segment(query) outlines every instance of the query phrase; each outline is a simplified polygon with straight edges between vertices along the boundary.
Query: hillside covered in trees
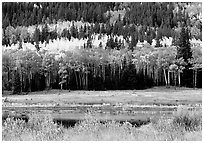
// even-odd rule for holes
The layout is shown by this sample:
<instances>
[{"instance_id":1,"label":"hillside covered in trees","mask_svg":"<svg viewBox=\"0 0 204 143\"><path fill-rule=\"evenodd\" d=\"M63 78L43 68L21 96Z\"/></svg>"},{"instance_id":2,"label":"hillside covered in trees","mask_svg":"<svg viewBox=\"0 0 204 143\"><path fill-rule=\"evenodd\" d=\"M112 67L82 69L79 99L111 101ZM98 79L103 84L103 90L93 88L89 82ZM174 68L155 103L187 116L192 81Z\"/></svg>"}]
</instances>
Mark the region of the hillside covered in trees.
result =
<instances>
[{"instance_id":1,"label":"hillside covered in trees","mask_svg":"<svg viewBox=\"0 0 204 143\"><path fill-rule=\"evenodd\" d=\"M7 90L11 90L16 93L56 88L56 89L93 90L118 89L141 89L153 86L167 86L172 85L177 86L202 87L201 73L202 65L202 3L148 2L123 3L121 2L18 2L2 2L2 37L3 89Z\"/></svg>"}]
</instances>

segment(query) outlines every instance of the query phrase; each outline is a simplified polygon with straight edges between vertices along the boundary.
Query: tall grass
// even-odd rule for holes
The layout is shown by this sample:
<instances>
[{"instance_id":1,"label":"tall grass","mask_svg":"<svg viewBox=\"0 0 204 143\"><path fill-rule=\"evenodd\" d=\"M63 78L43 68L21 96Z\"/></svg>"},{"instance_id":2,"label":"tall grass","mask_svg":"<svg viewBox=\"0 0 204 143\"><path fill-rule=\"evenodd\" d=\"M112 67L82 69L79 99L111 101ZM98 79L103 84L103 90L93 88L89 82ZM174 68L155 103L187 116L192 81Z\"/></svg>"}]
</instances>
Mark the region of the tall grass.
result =
<instances>
[{"instance_id":1,"label":"tall grass","mask_svg":"<svg viewBox=\"0 0 204 143\"><path fill-rule=\"evenodd\" d=\"M173 119L173 123L176 127L177 126L185 128L185 130L192 131L201 129L202 125L202 112L200 111L189 111L187 107L185 106L180 106L177 111L178 112L174 112L173 117L174 117Z\"/></svg>"},{"instance_id":2,"label":"tall grass","mask_svg":"<svg viewBox=\"0 0 204 143\"><path fill-rule=\"evenodd\" d=\"M71 128L64 128L63 126L55 124L51 119L51 117L33 115L27 123L23 121L19 120L15 120L8 118L4 123L2 127L2 140L14 140L35 141L42 140L40 141L50 140L54 141L73 140L82 141L86 140L99 141L117 141L121 140L130 141L165 141L163 140L172 141L177 140L181 141L190 140L202 140L202 119L201 110L195 111L197 110L190 111L185 107L179 107L177 111L173 113L172 118L161 117L157 120L151 122L150 124L137 128L126 122L122 124L114 121L109 121L102 123L94 117L94 113L89 113L85 116L85 120L77 124Z\"/></svg>"},{"instance_id":3,"label":"tall grass","mask_svg":"<svg viewBox=\"0 0 204 143\"><path fill-rule=\"evenodd\" d=\"M28 140L35 141L54 140L61 140L63 136L63 132L64 128L63 127L53 123L53 122L49 116L44 116L32 115L28 123L26 123L22 120L15 120L12 118L7 118L2 127L2 139L5 140L13 140L11 141L18 140Z\"/></svg>"}]
</instances>

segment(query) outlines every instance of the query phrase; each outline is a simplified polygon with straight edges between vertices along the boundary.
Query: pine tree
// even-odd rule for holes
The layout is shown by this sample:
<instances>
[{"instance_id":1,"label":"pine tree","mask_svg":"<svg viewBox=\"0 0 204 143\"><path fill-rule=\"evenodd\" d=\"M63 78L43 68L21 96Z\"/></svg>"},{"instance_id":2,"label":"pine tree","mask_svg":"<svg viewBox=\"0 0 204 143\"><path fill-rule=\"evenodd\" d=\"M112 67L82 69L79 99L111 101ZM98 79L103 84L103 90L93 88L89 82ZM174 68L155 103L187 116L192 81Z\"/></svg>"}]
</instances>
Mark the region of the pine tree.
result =
<instances>
[{"instance_id":1,"label":"pine tree","mask_svg":"<svg viewBox=\"0 0 204 143\"><path fill-rule=\"evenodd\" d=\"M46 41L47 38L49 34L49 31L47 23L46 23L42 30L42 35L41 40L42 42Z\"/></svg>"},{"instance_id":2,"label":"pine tree","mask_svg":"<svg viewBox=\"0 0 204 143\"><path fill-rule=\"evenodd\" d=\"M114 46L116 46L112 36L111 35L110 40L109 38L106 44L106 47L113 49L116 47Z\"/></svg>"},{"instance_id":3,"label":"pine tree","mask_svg":"<svg viewBox=\"0 0 204 143\"><path fill-rule=\"evenodd\" d=\"M87 42L87 48L92 48L92 41L91 36L89 36Z\"/></svg>"},{"instance_id":4,"label":"pine tree","mask_svg":"<svg viewBox=\"0 0 204 143\"><path fill-rule=\"evenodd\" d=\"M190 43L189 38L190 40L189 33L189 32L187 28L183 27L182 27L178 43L177 54L177 59L181 58L182 56L185 62L188 62L188 59L192 57L191 46L190 48Z\"/></svg>"},{"instance_id":5,"label":"pine tree","mask_svg":"<svg viewBox=\"0 0 204 143\"><path fill-rule=\"evenodd\" d=\"M132 35L131 33L131 37L130 50L132 50L133 52L134 48L135 47L136 47L138 40L138 38L136 34L134 32Z\"/></svg>"},{"instance_id":6,"label":"pine tree","mask_svg":"<svg viewBox=\"0 0 204 143\"><path fill-rule=\"evenodd\" d=\"M78 36L77 26L76 28L74 24L74 22L70 29L70 33L72 37L77 38Z\"/></svg>"},{"instance_id":7,"label":"pine tree","mask_svg":"<svg viewBox=\"0 0 204 143\"><path fill-rule=\"evenodd\" d=\"M36 26L33 36L33 41L37 43L40 39L40 31Z\"/></svg>"},{"instance_id":8,"label":"pine tree","mask_svg":"<svg viewBox=\"0 0 204 143\"><path fill-rule=\"evenodd\" d=\"M21 84L20 81L21 83L20 79L20 75L17 69L16 71L15 69L14 74L13 87L13 94L20 94L21 92Z\"/></svg>"}]
</instances>

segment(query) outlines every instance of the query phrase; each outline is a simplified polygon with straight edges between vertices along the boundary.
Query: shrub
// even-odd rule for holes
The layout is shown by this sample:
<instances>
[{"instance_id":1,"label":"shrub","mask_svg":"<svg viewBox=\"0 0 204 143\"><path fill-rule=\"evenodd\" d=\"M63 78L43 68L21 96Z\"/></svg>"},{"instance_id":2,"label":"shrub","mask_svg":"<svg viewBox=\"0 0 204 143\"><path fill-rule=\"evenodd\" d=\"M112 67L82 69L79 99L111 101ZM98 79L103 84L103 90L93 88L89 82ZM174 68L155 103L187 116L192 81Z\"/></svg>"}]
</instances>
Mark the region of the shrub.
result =
<instances>
[{"instance_id":1,"label":"shrub","mask_svg":"<svg viewBox=\"0 0 204 143\"><path fill-rule=\"evenodd\" d=\"M198 136L196 137L200 139L200 133L202 130L202 114L201 110L194 110L190 111L186 106L179 106L177 110L178 111L173 112L172 116L171 117L163 116L158 119L159 118L154 119L151 124L152 127L156 130L157 134L157 140L192 140L189 138L187 138L186 134L193 134L193 132L197 132Z\"/></svg>"},{"instance_id":2,"label":"shrub","mask_svg":"<svg viewBox=\"0 0 204 143\"><path fill-rule=\"evenodd\" d=\"M21 120L17 119L19 120L15 120L12 118L7 118L5 122L3 122L2 131L2 136L3 140L21 140L20 135L21 134L22 134L26 131L25 128L26 124L25 126L25 121Z\"/></svg>"},{"instance_id":3,"label":"shrub","mask_svg":"<svg viewBox=\"0 0 204 143\"><path fill-rule=\"evenodd\" d=\"M3 140L61 140L62 138L63 133L63 129L62 126L59 126L53 122L49 116L44 116L32 115L29 120L28 123L26 123L22 120L15 120L11 118L7 118L2 127L3 128L2 133Z\"/></svg>"},{"instance_id":4,"label":"shrub","mask_svg":"<svg viewBox=\"0 0 204 143\"><path fill-rule=\"evenodd\" d=\"M189 111L187 107L185 106L179 106L176 112L173 113L173 124L176 126L180 126L185 128L185 130L190 131L194 131L198 129L203 125L201 125L202 123L202 114L201 109L198 111L195 110Z\"/></svg>"}]
</instances>

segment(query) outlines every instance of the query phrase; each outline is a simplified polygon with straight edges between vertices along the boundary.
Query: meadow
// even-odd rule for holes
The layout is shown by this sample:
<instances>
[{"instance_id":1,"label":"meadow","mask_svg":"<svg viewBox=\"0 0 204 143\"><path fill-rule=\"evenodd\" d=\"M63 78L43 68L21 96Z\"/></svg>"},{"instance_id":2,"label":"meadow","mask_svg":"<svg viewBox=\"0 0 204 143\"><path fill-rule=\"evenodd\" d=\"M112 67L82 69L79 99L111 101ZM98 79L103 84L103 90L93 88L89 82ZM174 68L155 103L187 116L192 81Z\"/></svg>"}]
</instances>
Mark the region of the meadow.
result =
<instances>
[{"instance_id":1,"label":"meadow","mask_svg":"<svg viewBox=\"0 0 204 143\"><path fill-rule=\"evenodd\" d=\"M174 88L154 87L154 88L143 90L93 91L77 91L55 90L37 92L33 92L26 95L10 95L5 93L4 92L2 110L21 112L26 111L29 115L28 123L22 120L15 120L11 118L7 118L2 126L2 140L39 141L43 141L48 140L55 141L82 141L86 140L97 141L150 141L189 141L202 140L202 89L178 88ZM63 119L80 119L80 121L73 126L68 128L52 120L56 117ZM149 123L138 127L130 123L128 119L137 118L142 120L151 117ZM169 111L172 114L156 114ZM116 114L118 115L113 115L113 111L121 111ZM99 111L103 112L103 116L100 116ZM126 122L118 122L119 119ZM105 122L101 122L102 117Z\"/></svg>"},{"instance_id":2,"label":"meadow","mask_svg":"<svg viewBox=\"0 0 204 143\"><path fill-rule=\"evenodd\" d=\"M153 120L150 124L142 126L139 128L133 127L130 123L126 122L122 124L118 123L114 121L108 121L105 123L101 123L96 119L94 118L94 114L88 113L83 121L77 124L71 128L64 128L63 126L55 124L49 116L43 116L33 115L30 120L26 123L21 120L14 120L10 118L7 118L2 127L2 139L5 141L11 140L9 141L53 141L90 141L119 141L123 140L128 141L193 141L202 141L202 117L201 110L195 111L189 111L186 106L179 106L178 110L174 112L171 118L160 117L159 120Z\"/></svg>"}]
</instances>

